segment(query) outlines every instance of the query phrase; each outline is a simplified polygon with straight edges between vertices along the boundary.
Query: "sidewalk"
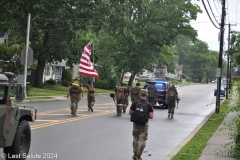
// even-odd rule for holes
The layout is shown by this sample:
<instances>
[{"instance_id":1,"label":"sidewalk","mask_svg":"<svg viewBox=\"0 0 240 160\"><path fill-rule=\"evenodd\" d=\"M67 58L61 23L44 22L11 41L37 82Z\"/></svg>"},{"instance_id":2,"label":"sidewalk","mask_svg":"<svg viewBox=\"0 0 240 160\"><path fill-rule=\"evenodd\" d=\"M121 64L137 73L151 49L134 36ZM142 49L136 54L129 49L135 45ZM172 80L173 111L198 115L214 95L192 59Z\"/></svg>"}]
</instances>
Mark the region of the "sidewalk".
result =
<instances>
[{"instance_id":1,"label":"sidewalk","mask_svg":"<svg viewBox=\"0 0 240 160\"><path fill-rule=\"evenodd\" d=\"M206 146L202 153L200 158L198 159L201 160L235 160L237 159L228 157L228 148L231 146L225 147L224 145L232 142L232 140L230 140L226 134L226 133L230 133L232 131L229 131L226 127L227 124L232 121L232 119L239 113L233 112L231 112L226 116L221 124L212 136L208 141ZM230 103L230 107L236 104L238 100L238 93L237 88L235 85L233 88L232 99Z\"/></svg>"}]
</instances>

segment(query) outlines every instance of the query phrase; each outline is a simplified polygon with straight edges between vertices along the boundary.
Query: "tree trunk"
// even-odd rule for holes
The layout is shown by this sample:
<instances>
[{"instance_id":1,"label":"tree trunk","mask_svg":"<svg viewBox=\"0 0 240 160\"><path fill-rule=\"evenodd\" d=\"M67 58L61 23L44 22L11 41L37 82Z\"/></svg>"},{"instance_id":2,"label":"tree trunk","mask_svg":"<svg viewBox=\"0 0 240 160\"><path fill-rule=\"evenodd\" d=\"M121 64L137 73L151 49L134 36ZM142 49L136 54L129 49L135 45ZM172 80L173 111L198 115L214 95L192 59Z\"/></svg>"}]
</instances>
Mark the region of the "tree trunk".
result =
<instances>
[{"instance_id":1,"label":"tree trunk","mask_svg":"<svg viewBox=\"0 0 240 160\"><path fill-rule=\"evenodd\" d=\"M39 88L42 87L43 81L43 75L46 61L42 60L41 59L41 54L40 57L38 59L38 65L35 73L34 80L34 86ZM45 45L48 44L50 40L50 35L48 31L46 31L45 34L43 44L43 46L47 46Z\"/></svg>"},{"instance_id":2,"label":"tree trunk","mask_svg":"<svg viewBox=\"0 0 240 160\"><path fill-rule=\"evenodd\" d=\"M132 71L131 74L130 78L128 82L128 86L131 88L132 88L132 84L135 76L136 74L136 72Z\"/></svg>"},{"instance_id":3,"label":"tree trunk","mask_svg":"<svg viewBox=\"0 0 240 160\"><path fill-rule=\"evenodd\" d=\"M38 65L35 73L34 80L34 86L39 88L42 87L43 81L43 76L45 65L45 61L42 61L38 60Z\"/></svg>"}]
</instances>

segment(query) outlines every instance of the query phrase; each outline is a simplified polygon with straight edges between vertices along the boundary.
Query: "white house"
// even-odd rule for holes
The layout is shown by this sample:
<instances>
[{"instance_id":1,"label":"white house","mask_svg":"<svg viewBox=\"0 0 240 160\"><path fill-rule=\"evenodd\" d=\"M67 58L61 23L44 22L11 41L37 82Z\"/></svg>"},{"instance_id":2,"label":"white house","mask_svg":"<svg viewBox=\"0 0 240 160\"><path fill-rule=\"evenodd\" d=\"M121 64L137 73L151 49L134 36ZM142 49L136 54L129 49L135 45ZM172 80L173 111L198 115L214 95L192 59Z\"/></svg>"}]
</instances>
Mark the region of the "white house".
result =
<instances>
[{"instance_id":1,"label":"white house","mask_svg":"<svg viewBox=\"0 0 240 160\"><path fill-rule=\"evenodd\" d=\"M61 61L63 62L57 62L53 64L47 63L46 64L44 70L43 78L43 82L45 82L47 80L52 79L57 81L61 81L62 77L62 72L64 67L65 69L66 65L66 61L64 60Z\"/></svg>"},{"instance_id":2,"label":"white house","mask_svg":"<svg viewBox=\"0 0 240 160\"><path fill-rule=\"evenodd\" d=\"M6 44L8 40L8 34L5 32L0 31L0 44L5 43Z\"/></svg>"}]
</instances>

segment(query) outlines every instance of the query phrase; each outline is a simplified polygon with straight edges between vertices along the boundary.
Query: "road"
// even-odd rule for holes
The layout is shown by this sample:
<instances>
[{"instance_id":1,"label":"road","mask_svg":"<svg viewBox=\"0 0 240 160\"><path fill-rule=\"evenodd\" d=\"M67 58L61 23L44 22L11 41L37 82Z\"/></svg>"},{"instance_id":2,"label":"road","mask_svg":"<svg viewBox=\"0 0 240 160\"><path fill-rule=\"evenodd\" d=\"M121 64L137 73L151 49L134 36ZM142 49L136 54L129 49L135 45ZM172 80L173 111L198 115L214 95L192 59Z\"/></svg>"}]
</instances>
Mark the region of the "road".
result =
<instances>
[{"instance_id":1,"label":"road","mask_svg":"<svg viewBox=\"0 0 240 160\"><path fill-rule=\"evenodd\" d=\"M130 116L126 113L119 117L116 114L116 109L114 103L110 97L106 96L96 97L96 103L94 107L94 112L87 111L87 102L85 97L79 102L78 114L76 117L70 116L69 100L56 101L33 103L29 103L25 105L36 107L38 110L37 122L31 123L32 135L32 139L29 159L45 159L72 160L130 160L133 154L132 149L132 124L130 121ZM175 111L175 115L174 119L167 118L168 113L166 109L154 109L154 119L149 121L149 134L146 147L142 156L143 160L162 160L184 140L206 118L215 108L215 103L214 90L217 84L201 84L188 86L178 88L180 98L179 107Z\"/></svg>"}]
</instances>

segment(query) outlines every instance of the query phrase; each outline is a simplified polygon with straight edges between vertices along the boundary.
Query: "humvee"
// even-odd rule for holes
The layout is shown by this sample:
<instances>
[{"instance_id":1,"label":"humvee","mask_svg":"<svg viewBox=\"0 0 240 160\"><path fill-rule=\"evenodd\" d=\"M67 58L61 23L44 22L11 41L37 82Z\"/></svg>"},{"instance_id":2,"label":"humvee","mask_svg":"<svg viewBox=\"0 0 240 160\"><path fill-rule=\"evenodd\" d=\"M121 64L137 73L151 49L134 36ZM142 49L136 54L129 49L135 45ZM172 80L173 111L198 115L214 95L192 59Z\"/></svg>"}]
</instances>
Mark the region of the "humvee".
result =
<instances>
[{"instance_id":1,"label":"humvee","mask_svg":"<svg viewBox=\"0 0 240 160\"><path fill-rule=\"evenodd\" d=\"M0 147L4 149L3 150L4 154L1 155L1 158L10 159L12 159L12 157L16 157L13 159L24 160L25 160L28 154L30 148L31 136L31 132L29 122L34 122L36 119L37 112L36 108L32 107L13 105L12 105L10 97L10 93L11 87L12 86L11 81L14 75L14 74L10 72L6 72L3 74L0 73Z\"/></svg>"}]
</instances>

